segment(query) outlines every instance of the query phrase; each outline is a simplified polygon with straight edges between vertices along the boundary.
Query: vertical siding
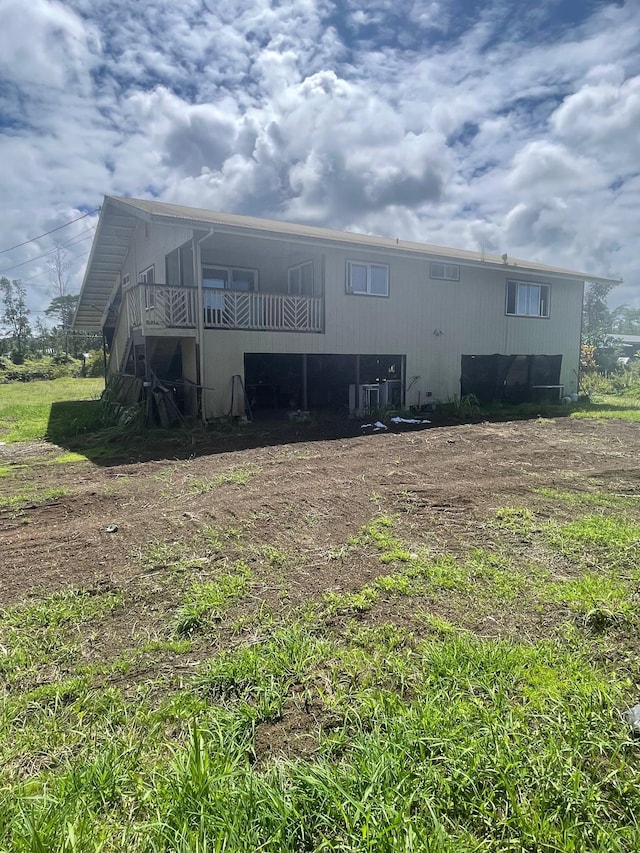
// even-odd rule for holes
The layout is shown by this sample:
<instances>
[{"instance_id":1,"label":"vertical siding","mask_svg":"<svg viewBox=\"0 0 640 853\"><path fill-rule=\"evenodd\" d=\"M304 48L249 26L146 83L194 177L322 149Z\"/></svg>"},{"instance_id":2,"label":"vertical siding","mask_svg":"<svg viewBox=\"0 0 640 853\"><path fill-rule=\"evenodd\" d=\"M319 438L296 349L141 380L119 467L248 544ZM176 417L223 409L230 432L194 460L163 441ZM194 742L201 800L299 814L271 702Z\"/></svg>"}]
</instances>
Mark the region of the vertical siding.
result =
<instances>
[{"instance_id":1,"label":"vertical siding","mask_svg":"<svg viewBox=\"0 0 640 853\"><path fill-rule=\"evenodd\" d=\"M325 292L325 334L308 334L206 330L204 334L205 400L207 417L225 414L229 411L232 375L244 373L244 352L287 353L402 354L407 356L406 371L407 386L414 380L406 402L413 404L430 392L436 400L459 395L462 354L562 354L563 360L561 380L567 392L577 389L575 373L578 369L582 290L580 283L523 273L511 265L500 268L461 266L459 282L430 279L430 259L395 252L367 251L267 239L252 239L215 233L202 244L203 263L258 269L260 291L287 292L287 268L309 260L313 261L315 293ZM165 281L165 255L191 238L191 228L139 223L123 271L135 282L140 271L154 264L157 282ZM508 278L550 284L550 319L506 317L505 311L506 282ZM388 298L353 295L346 292L346 273L348 260L389 264L390 292Z\"/></svg>"},{"instance_id":2,"label":"vertical siding","mask_svg":"<svg viewBox=\"0 0 640 853\"><path fill-rule=\"evenodd\" d=\"M133 285L138 279L139 273L153 265L155 269L155 280L160 283L165 283L165 256L171 251L192 238L192 232L190 228L159 224L155 224L140 222L137 226L132 241L132 245L122 270L123 275L128 274Z\"/></svg>"},{"instance_id":3,"label":"vertical siding","mask_svg":"<svg viewBox=\"0 0 640 853\"><path fill-rule=\"evenodd\" d=\"M208 398L209 414L221 414L229 407L228 390L232 373L242 373L244 352L286 353L403 354L407 357L406 371L407 385L417 376L407 397L407 403L415 403L430 391L436 401L459 395L461 359L462 354L561 354L563 358L561 381L567 391L576 390L575 371L578 366L582 289L579 283L521 274L511 266L501 269L461 267L459 283L436 280L429 278L430 259L332 249L326 251L325 314L325 333L321 335L213 330L206 331L204 344L209 384L217 386ZM551 288L550 319L506 317L506 281L511 278L548 284ZM348 260L388 263L390 268L390 294L388 298L353 295L346 292L346 269ZM276 267L282 268L282 259L270 259L260 265L264 276L273 278Z\"/></svg>"}]
</instances>

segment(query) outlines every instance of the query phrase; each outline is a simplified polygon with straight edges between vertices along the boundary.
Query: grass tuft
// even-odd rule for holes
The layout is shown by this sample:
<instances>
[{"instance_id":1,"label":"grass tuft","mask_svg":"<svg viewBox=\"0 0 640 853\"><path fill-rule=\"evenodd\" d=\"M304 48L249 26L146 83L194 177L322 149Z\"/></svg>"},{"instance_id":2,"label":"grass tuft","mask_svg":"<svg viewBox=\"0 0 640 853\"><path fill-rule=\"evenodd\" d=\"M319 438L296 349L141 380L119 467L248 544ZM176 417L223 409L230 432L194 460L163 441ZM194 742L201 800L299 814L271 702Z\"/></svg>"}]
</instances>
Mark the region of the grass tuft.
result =
<instances>
[{"instance_id":1,"label":"grass tuft","mask_svg":"<svg viewBox=\"0 0 640 853\"><path fill-rule=\"evenodd\" d=\"M214 580L201 583L194 583L188 592L185 600L177 613L175 623L175 633L180 637L188 637L196 633L201 633L219 621L227 610L248 592L252 576L249 567L242 561L236 561L232 572L218 575Z\"/></svg>"}]
</instances>

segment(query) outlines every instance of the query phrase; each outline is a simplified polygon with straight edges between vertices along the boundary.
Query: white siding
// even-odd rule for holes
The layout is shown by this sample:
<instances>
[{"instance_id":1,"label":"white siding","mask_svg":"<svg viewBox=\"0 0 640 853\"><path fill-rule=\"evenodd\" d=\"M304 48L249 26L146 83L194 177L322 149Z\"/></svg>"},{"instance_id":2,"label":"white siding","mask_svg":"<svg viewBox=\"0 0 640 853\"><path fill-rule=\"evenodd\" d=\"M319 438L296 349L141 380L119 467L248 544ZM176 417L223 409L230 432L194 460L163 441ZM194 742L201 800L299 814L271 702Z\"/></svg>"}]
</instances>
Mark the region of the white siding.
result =
<instances>
[{"instance_id":1,"label":"white siding","mask_svg":"<svg viewBox=\"0 0 640 853\"><path fill-rule=\"evenodd\" d=\"M324 256L325 282L325 334L308 334L206 330L204 344L206 370L205 385L216 389L206 394L207 417L227 413L230 403L231 375L243 373L244 352L286 353L405 354L407 384L417 376L406 400L409 405L431 392L435 400L460 395L461 355L504 354L561 354L563 358L561 381L567 391L576 390L575 372L578 368L582 288L578 282L525 274L509 265L502 269L461 266L459 283L430 279L429 260L395 253L367 252L328 248L315 254L315 268L319 277ZM506 279L516 277L520 280L546 283L551 286L550 317L546 319L505 316ZM261 268L260 288L286 290L286 267L305 258L299 246L271 245L267 253L259 247L241 253L248 261L242 265ZM389 298L347 294L346 290L346 260L389 264ZM226 253L230 264L239 262L229 246ZM285 270L283 286L277 286Z\"/></svg>"},{"instance_id":2,"label":"white siding","mask_svg":"<svg viewBox=\"0 0 640 853\"><path fill-rule=\"evenodd\" d=\"M165 283L165 255L192 238L192 229L160 224L153 224L141 222L136 228L131 247L123 268L123 275L128 274L132 285L138 281L139 273L153 265L155 269L155 282Z\"/></svg>"}]
</instances>

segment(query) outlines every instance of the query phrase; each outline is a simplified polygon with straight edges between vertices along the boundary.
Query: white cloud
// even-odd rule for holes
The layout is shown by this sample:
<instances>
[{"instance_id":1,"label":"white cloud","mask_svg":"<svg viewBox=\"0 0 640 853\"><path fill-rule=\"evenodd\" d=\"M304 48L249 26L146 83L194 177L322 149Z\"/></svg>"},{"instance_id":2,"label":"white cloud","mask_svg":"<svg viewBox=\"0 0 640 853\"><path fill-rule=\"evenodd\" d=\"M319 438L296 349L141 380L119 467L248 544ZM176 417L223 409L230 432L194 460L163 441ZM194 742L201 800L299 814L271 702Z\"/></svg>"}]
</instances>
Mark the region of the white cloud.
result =
<instances>
[{"instance_id":1,"label":"white cloud","mask_svg":"<svg viewBox=\"0 0 640 853\"><path fill-rule=\"evenodd\" d=\"M92 52L98 49L99 43L94 26L88 27L82 19L65 5L54 0L30 0L29 4L21 0L5 0L0 7L0 71L16 85L25 84L59 88L71 83L82 84L82 78L93 64Z\"/></svg>"},{"instance_id":2,"label":"white cloud","mask_svg":"<svg viewBox=\"0 0 640 853\"><path fill-rule=\"evenodd\" d=\"M34 0L29 3L7 0L0 6L0 71L8 83L0 89L0 154L3 164L0 188L9 219L1 238L5 246L41 232L64 212L99 204L103 193L153 195L183 203L381 233L468 248L499 251L627 279L623 301L640 303L640 264L636 258L634 225L640 214L637 156L640 121L640 10L636 3L605 3L583 21L535 35L538 24L555 4L539 4L527 10L512 0L499 0L470 9L475 18L460 16L452 0L346 0L341 4L312 0L182 0L148 0L142 5L119 0ZM1 257L15 264L42 250L40 244Z\"/></svg>"},{"instance_id":3,"label":"white cloud","mask_svg":"<svg viewBox=\"0 0 640 853\"><path fill-rule=\"evenodd\" d=\"M578 155L563 145L547 140L539 140L527 144L515 154L507 182L510 188L521 193L525 192L531 197L553 197L562 198L574 192L584 193L606 186L606 177L596 161L586 157Z\"/></svg>"},{"instance_id":4,"label":"white cloud","mask_svg":"<svg viewBox=\"0 0 640 853\"><path fill-rule=\"evenodd\" d=\"M551 125L556 134L575 150L589 153L605 161L610 169L619 173L638 168L638 142L640 138L640 75L622 80L622 68L614 66L608 66L602 80L596 83L589 82L567 97L551 117Z\"/></svg>"}]
</instances>

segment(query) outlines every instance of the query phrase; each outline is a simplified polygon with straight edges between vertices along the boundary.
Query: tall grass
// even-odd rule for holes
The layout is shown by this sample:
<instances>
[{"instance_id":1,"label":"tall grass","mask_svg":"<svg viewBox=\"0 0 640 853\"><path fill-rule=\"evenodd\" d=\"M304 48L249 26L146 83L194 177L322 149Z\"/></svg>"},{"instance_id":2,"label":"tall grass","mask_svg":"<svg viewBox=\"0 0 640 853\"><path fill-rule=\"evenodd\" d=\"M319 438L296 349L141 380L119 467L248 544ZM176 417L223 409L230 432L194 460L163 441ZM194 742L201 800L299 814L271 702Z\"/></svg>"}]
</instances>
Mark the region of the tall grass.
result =
<instances>
[{"instance_id":1,"label":"tall grass","mask_svg":"<svg viewBox=\"0 0 640 853\"><path fill-rule=\"evenodd\" d=\"M616 708L621 700L616 688L578 654L561 650L551 643L531 645L482 641L465 635L385 653L370 636L357 657L358 673L349 679L354 649L324 642L309 648L306 631L289 633L274 664L271 640L260 652L267 671L239 652L232 681L243 686L220 704L196 698L192 688L154 710L144 701L127 709L115 695L92 710L87 697L70 705L70 721L89 713L93 720L89 742L76 744L74 754L44 775L22 783L0 807L3 842L10 850L251 851L449 851L504 850L569 851L588 850L631 851L640 845L640 767ZM255 735L262 720L275 719L273 706L251 703L252 689L273 691L309 677L320 662L339 700L319 732L314 759L284 759L256 768ZM395 678L408 686L404 702L391 688ZM166 726L183 734L172 746L165 743Z\"/></svg>"}]
</instances>

